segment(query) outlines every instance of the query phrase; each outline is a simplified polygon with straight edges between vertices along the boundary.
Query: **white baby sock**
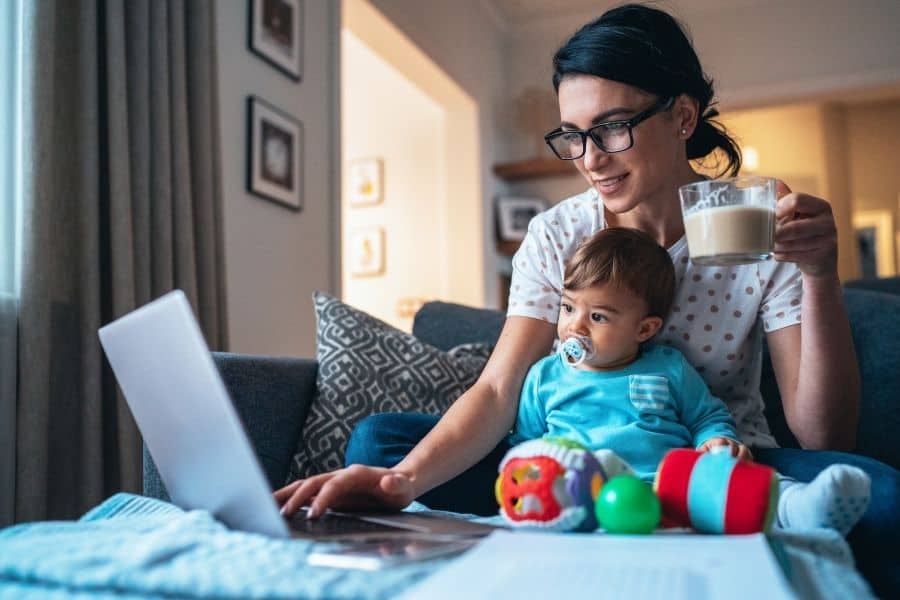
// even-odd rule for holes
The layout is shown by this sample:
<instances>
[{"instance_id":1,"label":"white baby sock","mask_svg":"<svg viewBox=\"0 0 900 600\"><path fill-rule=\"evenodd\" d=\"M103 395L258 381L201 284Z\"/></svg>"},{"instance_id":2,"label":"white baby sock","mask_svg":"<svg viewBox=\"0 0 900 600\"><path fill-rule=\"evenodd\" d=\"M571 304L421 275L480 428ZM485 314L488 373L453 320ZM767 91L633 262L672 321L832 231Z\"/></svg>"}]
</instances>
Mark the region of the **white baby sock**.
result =
<instances>
[{"instance_id":1,"label":"white baby sock","mask_svg":"<svg viewBox=\"0 0 900 600\"><path fill-rule=\"evenodd\" d=\"M835 464L826 468L812 482L805 484L783 477L780 483L780 495L777 512L777 524L783 528L833 528L845 536L859 520L867 508L870 497L870 478L863 470L849 465Z\"/></svg>"}]
</instances>

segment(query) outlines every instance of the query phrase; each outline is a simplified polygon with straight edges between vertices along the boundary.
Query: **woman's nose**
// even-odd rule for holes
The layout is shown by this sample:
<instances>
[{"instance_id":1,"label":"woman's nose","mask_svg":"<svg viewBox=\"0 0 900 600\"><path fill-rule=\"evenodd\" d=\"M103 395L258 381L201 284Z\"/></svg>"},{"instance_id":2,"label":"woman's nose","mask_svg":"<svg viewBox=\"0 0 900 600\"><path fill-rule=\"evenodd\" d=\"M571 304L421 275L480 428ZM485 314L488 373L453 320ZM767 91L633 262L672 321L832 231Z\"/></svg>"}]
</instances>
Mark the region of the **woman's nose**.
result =
<instances>
[{"instance_id":1,"label":"woman's nose","mask_svg":"<svg viewBox=\"0 0 900 600\"><path fill-rule=\"evenodd\" d=\"M609 154L600 149L594 141L594 140L589 137L586 141L585 153L583 158L585 169L589 171L595 171L601 168L609 159Z\"/></svg>"}]
</instances>

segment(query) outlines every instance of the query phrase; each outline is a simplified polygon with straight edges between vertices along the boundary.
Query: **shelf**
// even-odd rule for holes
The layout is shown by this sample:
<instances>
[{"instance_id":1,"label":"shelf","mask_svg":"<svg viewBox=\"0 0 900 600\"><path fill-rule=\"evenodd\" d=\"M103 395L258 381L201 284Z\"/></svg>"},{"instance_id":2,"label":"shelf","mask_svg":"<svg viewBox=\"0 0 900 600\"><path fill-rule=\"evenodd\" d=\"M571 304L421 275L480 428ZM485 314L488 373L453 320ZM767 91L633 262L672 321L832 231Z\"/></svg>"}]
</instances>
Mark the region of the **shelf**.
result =
<instances>
[{"instance_id":1,"label":"shelf","mask_svg":"<svg viewBox=\"0 0 900 600\"><path fill-rule=\"evenodd\" d=\"M559 177L578 174L572 163L553 158L536 158L508 163L497 164L493 168L494 174L507 181L515 181L551 177Z\"/></svg>"},{"instance_id":2,"label":"shelf","mask_svg":"<svg viewBox=\"0 0 900 600\"><path fill-rule=\"evenodd\" d=\"M496 241L496 249L499 254L506 256L513 256L518 249L521 243L520 241Z\"/></svg>"}]
</instances>

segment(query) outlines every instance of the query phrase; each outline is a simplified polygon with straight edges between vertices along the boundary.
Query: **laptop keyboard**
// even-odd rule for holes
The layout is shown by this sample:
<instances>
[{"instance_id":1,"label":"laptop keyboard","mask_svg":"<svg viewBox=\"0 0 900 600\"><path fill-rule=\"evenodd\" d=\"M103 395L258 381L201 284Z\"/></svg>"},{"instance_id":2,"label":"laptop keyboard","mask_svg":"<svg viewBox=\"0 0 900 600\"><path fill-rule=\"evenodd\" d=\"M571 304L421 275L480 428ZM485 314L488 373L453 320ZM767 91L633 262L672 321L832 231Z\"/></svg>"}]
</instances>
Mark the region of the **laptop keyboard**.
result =
<instances>
[{"instance_id":1,"label":"laptop keyboard","mask_svg":"<svg viewBox=\"0 0 900 600\"><path fill-rule=\"evenodd\" d=\"M286 520L293 531L314 536L324 536L347 535L366 533L395 532L404 530L400 528L376 523L341 515L326 514L317 519L311 520L306 518L306 512L302 509Z\"/></svg>"}]
</instances>

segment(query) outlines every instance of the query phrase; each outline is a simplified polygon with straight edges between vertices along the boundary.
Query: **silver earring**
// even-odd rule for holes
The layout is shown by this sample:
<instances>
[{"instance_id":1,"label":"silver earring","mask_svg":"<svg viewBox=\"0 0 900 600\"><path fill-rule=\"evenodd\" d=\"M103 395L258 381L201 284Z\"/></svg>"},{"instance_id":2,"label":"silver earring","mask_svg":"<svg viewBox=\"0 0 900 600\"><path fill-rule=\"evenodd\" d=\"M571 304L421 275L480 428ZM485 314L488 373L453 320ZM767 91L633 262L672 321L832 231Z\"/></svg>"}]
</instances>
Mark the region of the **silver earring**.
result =
<instances>
[{"instance_id":1,"label":"silver earring","mask_svg":"<svg viewBox=\"0 0 900 600\"><path fill-rule=\"evenodd\" d=\"M681 134L684 135L688 134L687 133L687 130L684 128L681 129Z\"/></svg>"}]
</instances>

